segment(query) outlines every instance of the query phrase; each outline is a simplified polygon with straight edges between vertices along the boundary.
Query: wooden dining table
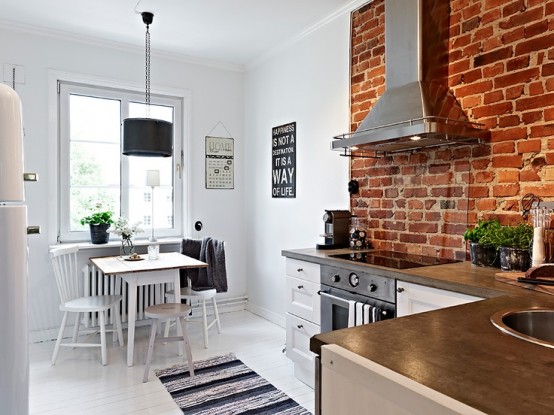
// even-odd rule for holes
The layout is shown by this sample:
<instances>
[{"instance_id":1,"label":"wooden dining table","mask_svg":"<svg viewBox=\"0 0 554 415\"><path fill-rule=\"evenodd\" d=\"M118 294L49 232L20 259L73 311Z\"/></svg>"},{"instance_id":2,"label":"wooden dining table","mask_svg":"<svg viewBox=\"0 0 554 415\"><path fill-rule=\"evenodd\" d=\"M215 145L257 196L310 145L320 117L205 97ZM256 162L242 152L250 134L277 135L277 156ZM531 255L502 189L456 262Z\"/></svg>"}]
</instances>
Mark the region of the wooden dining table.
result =
<instances>
[{"instance_id":1,"label":"wooden dining table","mask_svg":"<svg viewBox=\"0 0 554 415\"><path fill-rule=\"evenodd\" d=\"M134 260L133 259L119 256L95 257L89 259L94 264L106 275L115 275L119 277L128 284L128 324L127 347L127 366L133 366L134 360L134 345L135 327L137 308L137 286L165 283L173 283L176 294L180 294L180 269L195 268L205 268L209 264L176 252L169 253L160 253L158 259L154 260L150 260L147 255L140 255L140 259Z\"/></svg>"}]
</instances>

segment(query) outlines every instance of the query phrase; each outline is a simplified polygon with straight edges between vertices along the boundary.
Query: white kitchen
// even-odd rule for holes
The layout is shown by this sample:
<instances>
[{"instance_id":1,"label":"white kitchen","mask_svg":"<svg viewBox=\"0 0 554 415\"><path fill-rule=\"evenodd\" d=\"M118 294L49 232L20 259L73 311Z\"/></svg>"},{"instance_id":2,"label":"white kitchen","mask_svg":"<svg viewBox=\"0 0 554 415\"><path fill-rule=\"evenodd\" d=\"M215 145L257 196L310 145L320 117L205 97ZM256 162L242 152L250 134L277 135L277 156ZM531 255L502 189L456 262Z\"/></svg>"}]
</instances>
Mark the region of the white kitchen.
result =
<instances>
[{"instance_id":1,"label":"white kitchen","mask_svg":"<svg viewBox=\"0 0 554 415\"><path fill-rule=\"evenodd\" d=\"M15 314L10 290L0 302L8 331L16 326L29 345L3 339L0 388L10 414L151 414L202 413L202 404L192 405L183 394L171 392L163 379L174 365L186 365L188 356L173 344L155 343L147 382L143 382L151 322L139 304L130 356L127 320L123 320L124 347L107 335L107 365L103 365L98 349L63 348L51 364L62 315L50 251L76 245L79 270L93 276L93 258L120 255L121 238L111 233L107 244L91 244L87 227L77 227L71 203L74 170L69 150L68 104L70 96L110 97L130 103L151 99L156 106L176 108L173 153L168 158L116 155L109 173L119 178L114 216L147 218L134 239L136 252L145 258L156 231L160 255L181 251L183 238L224 240L227 288L216 296L221 328L212 326L206 337L200 324L187 325L192 361L201 362L218 359L254 372L289 400L291 413L369 413L372 401L382 413L495 413L495 400L507 391L508 381L499 381L491 394L473 392L480 371L470 370L469 353L479 353L472 336L480 336L494 345L477 360L492 383L496 365L510 361L499 373L521 375L518 385L536 401L511 408L546 413L554 408L551 398L538 392L550 370L550 347L523 342L497 330L487 317L494 311L513 306L552 308L551 293L534 285L498 280L498 269L473 265L463 233L483 219L498 219L504 225L521 222L524 196L532 193L536 204L553 201L552 148L554 56L548 43L554 27L554 2L522 1L519 9L508 1L437 1L448 6L446 47L450 53L445 81L465 113L474 128L472 141L432 142L438 149L424 149L410 141L411 148L373 147L361 155L351 136L385 90L385 3L400 4L395 0L225 1L184 2L173 0L98 1L87 5L63 0L51 2L4 0L0 20L0 51L4 85L13 89L21 102L24 172L37 175L24 184L28 226L35 230L27 236L27 275L20 275L14 289L27 306L27 315ZM325 319L322 310L332 297L325 281L347 287L350 307L358 300L351 290L360 284L381 295L382 288L390 297L376 297L387 318L335 326L336 321L352 318L335 303ZM208 142L232 142L232 176L219 186L210 181ZM424 257L415 268L392 267L380 262L360 264L358 253L374 249ZM345 236L352 217L360 218L369 239L360 251ZM162 188L157 189L143 173L153 167L161 171ZM415 15L426 16L426 0L413 0ZM476 328L454 342L455 326ZM537 378L526 385L522 374L527 363ZM151 12L154 20L145 27L142 12ZM195 307L191 317L201 318L201 306ZM462 363L449 360L457 349ZM437 381L455 370L452 381ZM86 121L92 126L104 122L93 117ZM516 392L500 408L521 397ZM334 400L334 387L346 398ZM293 133L294 141L275 139ZM243 413L236 408L213 413ZM123 109L118 125L130 114ZM18 349L16 365L9 354ZM208 315L215 315L215 308L208 304ZM457 384L470 391L458 394ZM506 101L514 106L497 108Z\"/></svg>"}]
</instances>

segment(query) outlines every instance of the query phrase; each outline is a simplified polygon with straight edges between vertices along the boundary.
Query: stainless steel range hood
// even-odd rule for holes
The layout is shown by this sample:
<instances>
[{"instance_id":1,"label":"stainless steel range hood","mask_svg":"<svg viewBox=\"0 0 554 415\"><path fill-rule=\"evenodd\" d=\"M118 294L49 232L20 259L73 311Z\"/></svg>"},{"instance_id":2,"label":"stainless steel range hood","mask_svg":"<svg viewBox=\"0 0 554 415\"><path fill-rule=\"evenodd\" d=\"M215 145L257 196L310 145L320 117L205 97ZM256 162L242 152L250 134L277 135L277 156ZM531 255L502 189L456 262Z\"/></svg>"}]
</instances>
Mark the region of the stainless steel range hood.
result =
<instances>
[{"instance_id":1,"label":"stainless steel range hood","mask_svg":"<svg viewBox=\"0 0 554 415\"><path fill-rule=\"evenodd\" d=\"M450 4L449 0L385 0L385 73L386 89L355 132L337 136L332 143L332 149L345 149L346 154L355 149L374 151L380 153L396 152L450 144L476 143L490 138L490 134L482 125L470 122L448 86L448 40Z\"/></svg>"}]
</instances>

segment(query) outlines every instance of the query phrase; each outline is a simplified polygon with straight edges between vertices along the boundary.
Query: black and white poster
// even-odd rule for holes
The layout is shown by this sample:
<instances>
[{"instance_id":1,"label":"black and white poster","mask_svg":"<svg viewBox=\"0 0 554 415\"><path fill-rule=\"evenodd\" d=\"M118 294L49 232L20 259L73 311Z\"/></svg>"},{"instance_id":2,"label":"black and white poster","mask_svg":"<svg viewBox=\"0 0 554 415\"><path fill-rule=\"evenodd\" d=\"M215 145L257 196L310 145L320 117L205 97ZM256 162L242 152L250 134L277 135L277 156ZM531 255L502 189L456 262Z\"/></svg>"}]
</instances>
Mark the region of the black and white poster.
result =
<instances>
[{"instance_id":1,"label":"black and white poster","mask_svg":"<svg viewBox=\"0 0 554 415\"><path fill-rule=\"evenodd\" d=\"M272 198L296 198L296 122L293 122L272 128Z\"/></svg>"}]
</instances>

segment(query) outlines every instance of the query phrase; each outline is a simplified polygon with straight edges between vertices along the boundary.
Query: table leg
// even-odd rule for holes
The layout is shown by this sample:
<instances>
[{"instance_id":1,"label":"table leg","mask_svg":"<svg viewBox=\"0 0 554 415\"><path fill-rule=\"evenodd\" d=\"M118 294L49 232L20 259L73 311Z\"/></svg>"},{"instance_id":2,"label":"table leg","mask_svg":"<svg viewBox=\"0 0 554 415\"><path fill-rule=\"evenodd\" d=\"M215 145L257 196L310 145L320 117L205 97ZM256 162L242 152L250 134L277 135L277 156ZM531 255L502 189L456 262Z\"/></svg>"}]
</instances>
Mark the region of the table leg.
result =
<instances>
[{"instance_id":1,"label":"table leg","mask_svg":"<svg viewBox=\"0 0 554 415\"><path fill-rule=\"evenodd\" d=\"M180 274L179 270L176 270L175 273L174 289L175 297L175 302L180 304L181 300ZM180 326L179 321L177 318L176 323L176 327L177 335L178 337L183 336L181 324ZM183 344L180 342L178 342L178 355L181 356L183 355Z\"/></svg>"},{"instance_id":2,"label":"table leg","mask_svg":"<svg viewBox=\"0 0 554 415\"><path fill-rule=\"evenodd\" d=\"M127 366L129 367L133 366L134 354L134 344L135 328L136 316L137 294L137 286L136 282L128 282L128 329L127 352Z\"/></svg>"}]
</instances>

